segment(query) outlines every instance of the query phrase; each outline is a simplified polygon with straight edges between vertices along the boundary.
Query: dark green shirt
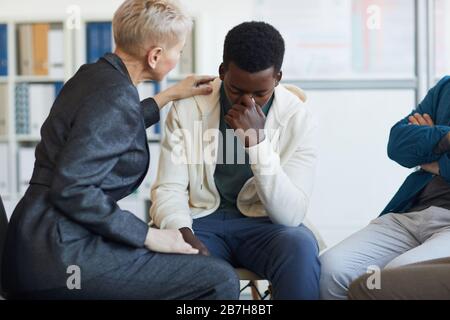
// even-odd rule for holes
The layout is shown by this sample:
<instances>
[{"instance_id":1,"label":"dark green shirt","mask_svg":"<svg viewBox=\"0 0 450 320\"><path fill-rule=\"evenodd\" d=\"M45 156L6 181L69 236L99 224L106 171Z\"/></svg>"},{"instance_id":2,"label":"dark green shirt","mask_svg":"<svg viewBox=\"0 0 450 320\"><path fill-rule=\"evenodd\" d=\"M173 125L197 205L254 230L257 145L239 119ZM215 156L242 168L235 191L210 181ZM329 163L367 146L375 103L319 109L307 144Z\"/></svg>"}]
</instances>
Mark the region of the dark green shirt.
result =
<instances>
[{"instance_id":1,"label":"dark green shirt","mask_svg":"<svg viewBox=\"0 0 450 320\"><path fill-rule=\"evenodd\" d=\"M450 185L443 177L439 176L435 176L427 186L419 193L414 202L412 208L409 209L408 212L416 212L424 210L433 206L442 208L450 210Z\"/></svg>"},{"instance_id":2,"label":"dark green shirt","mask_svg":"<svg viewBox=\"0 0 450 320\"><path fill-rule=\"evenodd\" d=\"M221 203L220 208L236 208L236 201L239 193L247 180L254 176L249 162L249 158L241 141L234 135L234 131L226 124L224 118L232 106L226 94L222 83L220 94L220 102L221 112L219 129L221 133L219 140L218 160L214 175L215 183L221 198ZM262 109L265 115L267 116L274 100L273 95L266 105Z\"/></svg>"}]
</instances>

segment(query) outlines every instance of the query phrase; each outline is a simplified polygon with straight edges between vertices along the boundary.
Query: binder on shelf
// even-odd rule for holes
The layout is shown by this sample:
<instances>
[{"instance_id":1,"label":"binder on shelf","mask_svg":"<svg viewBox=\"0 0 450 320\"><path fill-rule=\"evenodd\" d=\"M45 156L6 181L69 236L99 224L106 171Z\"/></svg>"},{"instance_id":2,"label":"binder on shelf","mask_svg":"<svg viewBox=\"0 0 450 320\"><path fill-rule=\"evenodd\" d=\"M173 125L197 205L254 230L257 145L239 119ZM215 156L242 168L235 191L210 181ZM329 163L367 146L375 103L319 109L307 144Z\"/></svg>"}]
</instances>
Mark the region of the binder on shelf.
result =
<instances>
[{"instance_id":1,"label":"binder on shelf","mask_svg":"<svg viewBox=\"0 0 450 320\"><path fill-rule=\"evenodd\" d=\"M40 129L48 116L51 108L54 102L56 89L59 84L60 83L52 84L19 83L21 84L17 84L15 92L16 96L15 118L16 122L16 133L20 135L31 135L34 137L40 137Z\"/></svg>"},{"instance_id":2,"label":"binder on shelf","mask_svg":"<svg viewBox=\"0 0 450 320\"><path fill-rule=\"evenodd\" d=\"M93 63L95 62L106 53L112 51L112 26L111 22L91 22L87 24L86 37L86 53L87 63Z\"/></svg>"},{"instance_id":3,"label":"binder on shelf","mask_svg":"<svg viewBox=\"0 0 450 320\"><path fill-rule=\"evenodd\" d=\"M23 24L18 26L18 66L19 75L33 75L34 66L33 65L33 32L32 25L28 24Z\"/></svg>"},{"instance_id":4,"label":"binder on shelf","mask_svg":"<svg viewBox=\"0 0 450 320\"><path fill-rule=\"evenodd\" d=\"M151 81L153 82L144 82L138 85L138 88L137 88L139 95L141 101L148 98L155 96L160 90L160 84L159 82L155 82ZM162 124L158 123L147 129L147 135L149 140L160 140L161 132L161 125ZM161 114L163 114L163 111L161 111Z\"/></svg>"},{"instance_id":5,"label":"binder on shelf","mask_svg":"<svg viewBox=\"0 0 450 320\"><path fill-rule=\"evenodd\" d=\"M48 24L33 24L32 27L33 32L32 36L33 56L33 75L37 75L44 76L49 74L48 63L48 41L50 25Z\"/></svg>"},{"instance_id":6,"label":"binder on shelf","mask_svg":"<svg viewBox=\"0 0 450 320\"><path fill-rule=\"evenodd\" d=\"M55 25L51 25L50 29L48 33L48 76L62 78L64 77L64 33L63 29Z\"/></svg>"},{"instance_id":7,"label":"binder on shelf","mask_svg":"<svg viewBox=\"0 0 450 320\"><path fill-rule=\"evenodd\" d=\"M28 187L34 169L35 157L35 149L31 147L21 147L18 152L19 164L18 168L19 170L19 193L24 194Z\"/></svg>"},{"instance_id":8,"label":"binder on shelf","mask_svg":"<svg viewBox=\"0 0 450 320\"><path fill-rule=\"evenodd\" d=\"M57 96L58 96L62 89L64 85L64 83L62 82L55 82L54 84L54 88L55 98L55 100Z\"/></svg>"},{"instance_id":9,"label":"binder on shelf","mask_svg":"<svg viewBox=\"0 0 450 320\"><path fill-rule=\"evenodd\" d=\"M0 76L7 76L8 74L8 58L7 33L7 25L5 24L0 24Z\"/></svg>"},{"instance_id":10,"label":"binder on shelf","mask_svg":"<svg viewBox=\"0 0 450 320\"><path fill-rule=\"evenodd\" d=\"M180 57L179 66L179 71L180 75L186 75L195 73L195 35L196 31L195 26L195 22L192 29L192 32L188 34L183 52Z\"/></svg>"},{"instance_id":11,"label":"binder on shelf","mask_svg":"<svg viewBox=\"0 0 450 320\"><path fill-rule=\"evenodd\" d=\"M99 32L97 24L93 23L88 23L87 25L86 36L86 48L87 52L86 53L87 63L92 63L96 62L99 56L100 49Z\"/></svg>"},{"instance_id":12,"label":"binder on shelf","mask_svg":"<svg viewBox=\"0 0 450 320\"><path fill-rule=\"evenodd\" d=\"M7 85L1 85L0 83L0 136L6 136L8 133L8 89Z\"/></svg>"},{"instance_id":13,"label":"binder on shelf","mask_svg":"<svg viewBox=\"0 0 450 320\"><path fill-rule=\"evenodd\" d=\"M36 23L34 24L21 24L18 26L17 41L18 58L17 65L19 75L34 75L39 76L64 77L64 32L61 24Z\"/></svg>"},{"instance_id":14,"label":"binder on shelf","mask_svg":"<svg viewBox=\"0 0 450 320\"><path fill-rule=\"evenodd\" d=\"M55 84L29 84L29 97L30 133L34 138L40 136L40 130L44 122L48 116L55 97Z\"/></svg>"},{"instance_id":15,"label":"binder on shelf","mask_svg":"<svg viewBox=\"0 0 450 320\"><path fill-rule=\"evenodd\" d=\"M163 118L164 113L166 108L163 108L161 112L160 113L160 122L156 123L154 126L154 134L160 138L161 134L161 125ZM161 90L161 85L159 82L155 82L154 84L154 88L155 94L159 93Z\"/></svg>"},{"instance_id":16,"label":"binder on shelf","mask_svg":"<svg viewBox=\"0 0 450 320\"><path fill-rule=\"evenodd\" d=\"M158 172L159 160L160 155L161 151L160 143L149 143L150 160L150 164L149 169L146 176L143 181L139 189L139 194L142 199L150 199L150 195L151 189L156 180Z\"/></svg>"},{"instance_id":17,"label":"binder on shelf","mask_svg":"<svg viewBox=\"0 0 450 320\"><path fill-rule=\"evenodd\" d=\"M102 36L102 41L101 39L102 46L102 50L101 55L102 57L105 53L112 52L113 43L112 38L113 40L112 33L112 23L108 22L106 22L101 24Z\"/></svg>"},{"instance_id":18,"label":"binder on shelf","mask_svg":"<svg viewBox=\"0 0 450 320\"><path fill-rule=\"evenodd\" d=\"M195 63L196 55L196 48L195 44L196 40L196 36L195 21L192 30L192 32L188 34L185 45L178 64L174 69L169 75L168 79L175 79L177 80L188 75L196 73L196 67Z\"/></svg>"},{"instance_id":19,"label":"binder on shelf","mask_svg":"<svg viewBox=\"0 0 450 320\"><path fill-rule=\"evenodd\" d=\"M30 129L29 116L29 87L28 83L18 83L15 88L15 113L16 133L22 135L29 134Z\"/></svg>"},{"instance_id":20,"label":"binder on shelf","mask_svg":"<svg viewBox=\"0 0 450 320\"><path fill-rule=\"evenodd\" d=\"M8 180L9 182L8 175L8 171L9 173L8 166L8 145L5 143L0 143L0 194L7 194L8 192Z\"/></svg>"}]
</instances>

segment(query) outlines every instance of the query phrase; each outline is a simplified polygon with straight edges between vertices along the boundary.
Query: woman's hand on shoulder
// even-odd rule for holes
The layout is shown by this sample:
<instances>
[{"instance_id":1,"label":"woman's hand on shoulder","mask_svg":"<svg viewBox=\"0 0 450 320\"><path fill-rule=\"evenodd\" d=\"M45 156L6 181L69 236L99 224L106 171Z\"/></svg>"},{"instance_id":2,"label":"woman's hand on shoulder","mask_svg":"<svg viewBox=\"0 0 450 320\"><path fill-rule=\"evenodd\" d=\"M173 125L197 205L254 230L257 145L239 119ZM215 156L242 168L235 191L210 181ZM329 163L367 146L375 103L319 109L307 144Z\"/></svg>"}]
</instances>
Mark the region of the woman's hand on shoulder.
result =
<instances>
[{"instance_id":1,"label":"woman's hand on shoulder","mask_svg":"<svg viewBox=\"0 0 450 320\"><path fill-rule=\"evenodd\" d=\"M166 105L172 101L179 100L199 95L207 95L211 94L213 90L211 82L217 77L213 76L200 76L192 75L187 77L183 80L161 92L155 95L154 99L160 108L162 108Z\"/></svg>"},{"instance_id":2,"label":"woman's hand on shoulder","mask_svg":"<svg viewBox=\"0 0 450 320\"><path fill-rule=\"evenodd\" d=\"M199 76L191 75L176 84L172 88L175 99L173 100L178 100L194 96L201 95L208 95L212 93L213 89L211 83L216 77L212 76Z\"/></svg>"}]
</instances>

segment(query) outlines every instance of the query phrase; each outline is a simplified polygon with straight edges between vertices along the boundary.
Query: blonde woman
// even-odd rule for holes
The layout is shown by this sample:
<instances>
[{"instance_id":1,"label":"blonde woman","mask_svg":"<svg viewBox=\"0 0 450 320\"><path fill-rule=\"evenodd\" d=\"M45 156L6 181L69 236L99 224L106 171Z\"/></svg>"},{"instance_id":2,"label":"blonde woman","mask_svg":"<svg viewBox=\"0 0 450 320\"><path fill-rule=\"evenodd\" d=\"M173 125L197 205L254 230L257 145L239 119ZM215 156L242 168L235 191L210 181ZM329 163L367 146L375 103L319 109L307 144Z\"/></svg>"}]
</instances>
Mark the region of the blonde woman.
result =
<instances>
[{"instance_id":1,"label":"blonde woman","mask_svg":"<svg viewBox=\"0 0 450 320\"><path fill-rule=\"evenodd\" d=\"M139 101L136 85L143 80L162 80L177 63L192 22L178 3L172 0L126 0L114 15L113 26L117 50L104 56L95 63L83 66L63 88L41 130L42 140L37 147L35 167L28 190L14 211L9 227L4 256L3 281L5 290L10 298L70 299L238 299L239 283L233 269L226 264L212 258L198 255L198 250L186 243L178 230L165 230L149 229L148 225L117 205L117 201L129 195L139 186L146 174L149 162L146 128L159 121L159 109L171 101L211 93L210 77L190 77L150 99Z\"/></svg>"}]
</instances>

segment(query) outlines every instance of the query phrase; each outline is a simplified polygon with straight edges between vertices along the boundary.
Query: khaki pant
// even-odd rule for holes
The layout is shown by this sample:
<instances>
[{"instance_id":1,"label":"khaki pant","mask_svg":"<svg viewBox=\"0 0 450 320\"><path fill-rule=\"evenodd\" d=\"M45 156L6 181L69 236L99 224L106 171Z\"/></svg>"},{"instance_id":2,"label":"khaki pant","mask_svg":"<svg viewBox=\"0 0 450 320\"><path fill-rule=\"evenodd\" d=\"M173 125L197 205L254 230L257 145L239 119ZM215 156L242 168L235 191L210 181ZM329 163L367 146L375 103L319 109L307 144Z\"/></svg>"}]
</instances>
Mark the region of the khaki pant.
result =
<instances>
[{"instance_id":1,"label":"khaki pant","mask_svg":"<svg viewBox=\"0 0 450 320\"><path fill-rule=\"evenodd\" d=\"M347 299L348 290L351 283L374 268L381 270L386 269L391 269L417 263L450 257L450 210L436 207L431 207L423 211L399 214L391 213L375 219L366 227L327 251L321 255L321 274L320 287L322 299Z\"/></svg>"},{"instance_id":2,"label":"khaki pant","mask_svg":"<svg viewBox=\"0 0 450 320\"><path fill-rule=\"evenodd\" d=\"M410 265L397 268L382 270L380 279L381 289L369 289L368 282L370 275L366 275L360 278L351 284L349 292L349 299L356 300L450 300L450 258L444 258Z\"/></svg>"}]
</instances>

